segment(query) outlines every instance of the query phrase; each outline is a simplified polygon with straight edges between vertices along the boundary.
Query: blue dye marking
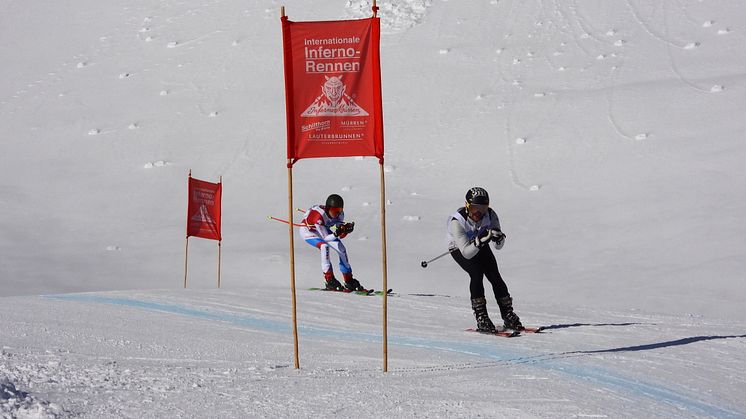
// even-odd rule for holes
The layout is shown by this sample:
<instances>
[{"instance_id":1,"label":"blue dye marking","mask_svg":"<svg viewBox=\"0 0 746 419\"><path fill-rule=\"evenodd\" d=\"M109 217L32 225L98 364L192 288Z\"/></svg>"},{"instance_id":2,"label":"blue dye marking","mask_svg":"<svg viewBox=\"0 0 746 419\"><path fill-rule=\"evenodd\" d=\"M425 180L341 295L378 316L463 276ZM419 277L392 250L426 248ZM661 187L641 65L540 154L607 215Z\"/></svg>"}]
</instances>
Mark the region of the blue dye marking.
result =
<instances>
[{"instance_id":1,"label":"blue dye marking","mask_svg":"<svg viewBox=\"0 0 746 419\"><path fill-rule=\"evenodd\" d=\"M388 342L397 345L451 352L484 357L510 364L528 364L571 376L576 379L590 380L604 386L618 388L632 394L643 396L678 406L685 409L698 411L709 416L725 418L746 418L746 413L731 410L699 401L660 386L622 377L597 368L584 367L565 361L556 360L578 353L528 355L524 352L513 352L491 345L438 340L426 338L395 336L389 336ZM49 295L44 298L67 301L92 302L132 307L181 315L213 321L220 321L262 330L280 333L292 333L291 327L283 322L246 315L195 309L179 305L115 297L86 294L69 294L67 295ZM382 339L381 334L308 326L298 326L299 334L314 337L380 343Z\"/></svg>"}]
</instances>

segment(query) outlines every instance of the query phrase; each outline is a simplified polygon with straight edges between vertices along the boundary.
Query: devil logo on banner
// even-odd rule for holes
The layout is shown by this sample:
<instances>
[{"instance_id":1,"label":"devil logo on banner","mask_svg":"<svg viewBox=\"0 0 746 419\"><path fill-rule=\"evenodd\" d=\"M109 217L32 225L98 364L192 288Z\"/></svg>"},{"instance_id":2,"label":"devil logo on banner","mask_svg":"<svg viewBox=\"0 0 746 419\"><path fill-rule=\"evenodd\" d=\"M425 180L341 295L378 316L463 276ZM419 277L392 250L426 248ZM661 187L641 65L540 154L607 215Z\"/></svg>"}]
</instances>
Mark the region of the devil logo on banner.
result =
<instances>
[{"instance_id":1,"label":"devil logo on banner","mask_svg":"<svg viewBox=\"0 0 746 419\"><path fill-rule=\"evenodd\" d=\"M325 76L325 83L321 86L322 94L316 98L312 104L300 115L303 117L330 116L369 116L367 112L354 102L352 98L345 93L346 87L341 80L343 76Z\"/></svg>"}]
</instances>

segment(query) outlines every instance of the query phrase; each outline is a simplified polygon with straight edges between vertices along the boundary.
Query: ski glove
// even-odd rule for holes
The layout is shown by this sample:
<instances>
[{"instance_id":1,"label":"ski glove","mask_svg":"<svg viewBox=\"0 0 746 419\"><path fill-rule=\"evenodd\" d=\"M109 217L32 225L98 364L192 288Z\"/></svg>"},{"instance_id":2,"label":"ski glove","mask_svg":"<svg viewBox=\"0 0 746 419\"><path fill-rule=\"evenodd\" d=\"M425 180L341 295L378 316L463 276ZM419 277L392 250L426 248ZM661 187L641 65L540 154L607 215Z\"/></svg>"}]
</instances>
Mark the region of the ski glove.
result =
<instances>
[{"instance_id":1,"label":"ski glove","mask_svg":"<svg viewBox=\"0 0 746 419\"><path fill-rule=\"evenodd\" d=\"M493 230L485 230L474 239L474 243L477 248L482 248L485 244L489 243L492 238Z\"/></svg>"},{"instance_id":2,"label":"ski glove","mask_svg":"<svg viewBox=\"0 0 746 419\"><path fill-rule=\"evenodd\" d=\"M506 237L506 235L499 230L492 230L492 235L491 240L496 243L497 246L501 246L504 242Z\"/></svg>"},{"instance_id":3,"label":"ski glove","mask_svg":"<svg viewBox=\"0 0 746 419\"><path fill-rule=\"evenodd\" d=\"M345 223L340 226L343 234L350 234L354 229L354 222L349 222L351 223Z\"/></svg>"},{"instance_id":4,"label":"ski glove","mask_svg":"<svg viewBox=\"0 0 746 419\"><path fill-rule=\"evenodd\" d=\"M340 225L336 227L334 234L338 237L343 238L354 230L354 222L350 222L352 223L345 223Z\"/></svg>"}]
</instances>

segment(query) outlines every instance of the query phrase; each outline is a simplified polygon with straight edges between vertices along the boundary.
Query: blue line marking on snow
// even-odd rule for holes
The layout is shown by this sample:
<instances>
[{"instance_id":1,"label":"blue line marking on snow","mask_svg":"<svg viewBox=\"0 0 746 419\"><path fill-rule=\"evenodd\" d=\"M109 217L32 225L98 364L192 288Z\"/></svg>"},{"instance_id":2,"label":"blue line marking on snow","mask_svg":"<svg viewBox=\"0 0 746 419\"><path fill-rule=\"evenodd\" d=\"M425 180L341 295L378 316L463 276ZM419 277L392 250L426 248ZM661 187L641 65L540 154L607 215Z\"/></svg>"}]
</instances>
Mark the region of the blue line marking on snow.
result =
<instances>
[{"instance_id":1,"label":"blue line marking on snow","mask_svg":"<svg viewBox=\"0 0 746 419\"><path fill-rule=\"evenodd\" d=\"M577 351L564 354L546 354L528 355L524 352L514 352L492 345L468 342L443 341L419 337L389 336L388 342L397 345L444 351L484 357L509 364L528 364L568 375L577 379L590 380L604 386L619 388L633 394L672 404L688 410L694 410L709 416L725 418L746 418L746 412L739 412L696 400L660 386L622 377L598 368L584 367L561 359L577 355ZM48 295L43 298L67 301L100 303L138 308L233 324L278 333L292 333L291 326L284 322L247 315L192 308L181 305L91 294L66 294L64 295ZM298 326L298 332L306 336L324 338L334 338L375 343L379 343L383 340L380 334L310 326Z\"/></svg>"},{"instance_id":2,"label":"blue line marking on snow","mask_svg":"<svg viewBox=\"0 0 746 419\"><path fill-rule=\"evenodd\" d=\"M246 315L240 315L221 312L215 312L204 310L173 304L139 300L127 298L104 296L88 294L71 294L67 295L48 295L44 298L68 301L83 302L91 302L131 307L140 308L153 311L157 311L181 315L215 321L223 321L238 325L267 330L272 330L280 332L291 332L290 326L285 323L268 319L263 319Z\"/></svg>"}]
</instances>

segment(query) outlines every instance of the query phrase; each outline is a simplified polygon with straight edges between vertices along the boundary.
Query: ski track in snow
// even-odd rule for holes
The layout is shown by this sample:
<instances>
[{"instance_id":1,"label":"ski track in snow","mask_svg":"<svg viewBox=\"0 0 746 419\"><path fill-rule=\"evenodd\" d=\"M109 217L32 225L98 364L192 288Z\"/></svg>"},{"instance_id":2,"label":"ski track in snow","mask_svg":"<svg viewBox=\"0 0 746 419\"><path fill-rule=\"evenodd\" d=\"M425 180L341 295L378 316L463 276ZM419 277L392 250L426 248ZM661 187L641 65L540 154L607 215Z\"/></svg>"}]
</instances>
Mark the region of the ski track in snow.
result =
<instances>
[{"instance_id":1,"label":"ski track in snow","mask_svg":"<svg viewBox=\"0 0 746 419\"><path fill-rule=\"evenodd\" d=\"M698 400L694 397L660 385L629 378L612 371L583 366L571 362L572 358L606 351L579 351L560 353L529 354L525 351L518 352L509 350L496 345L477 342L452 341L410 336L388 336L389 344L439 351L453 352L487 358L493 361L487 363L445 367L449 369L487 367L502 365L524 364L564 375L576 380L592 381L608 389L621 390L632 396L670 404L713 417L743 417L746 413L732 410ZM74 302L89 302L130 307L153 311L175 314L204 320L215 321L276 333L292 334L291 326L284 322L233 312L200 309L183 305L169 303L91 294L45 295L49 299ZM302 336L320 339L333 339L374 343L379 343L383 340L380 334L349 330L300 325L297 329ZM621 348L609 351L619 351L632 348ZM729 336L734 338L746 336Z\"/></svg>"},{"instance_id":2,"label":"ski track in snow","mask_svg":"<svg viewBox=\"0 0 746 419\"><path fill-rule=\"evenodd\" d=\"M544 59L549 66L559 72L576 71L582 72L610 58L617 58L616 63L604 64L611 69L604 81L613 87L607 88L607 121L617 135L631 142L637 142L651 139L654 135L640 126L637 132L629 133L624 120L614 114L614 81L619 79L627 54L628 41L614 28L599 29L579 11L577 1L566 4L554 1L549 11L543 1L533 32L527 37L569 38L577 50L586 57L586 64L580 63L573 67L553 64L549 56L545 54ZM685 5L677 1L675 10L671 10L669 3L649 5L653 10L645 13L640 11L640 7L630 0L625 0L626 9L638 26L655 42L662 44L666 51L670 68L675 78L687 87L700 93L715 94L726 90L722 84L706 80L696 82L685 76L677 62L674 51L681 51L683 55L692 54L702 45L697 39L677 40L670 35L670 17L680 12L692 26L708 28L715 24L715 20L707 20L703 23L692 18ZM520 138L524 141L514 141L512 134L520 128L512 120L517 117L512 110L521 101L514 91L508 90L505 101L509 110L505 118L505 132L509 161L508 174L514 186L531 191L539 190L541 185L529 186L518 168L519 154L526 161L534 161L527 151L519 153L512 143L525 144L525 133ZM513 85L521 91L524 79L530 78L523 68L523 59L514 56L510 62L514 65L500 68L502 83L507 85L512 78ZM543 129L535 123L530 129L533 135L543 135ZM499 55L505 55L506 48L502 46L497 49ZM731 32L727 28L715 32L720 35ZM488 92L478 95L479 100L492 94ZM593 40L596 46L588 45L587 40ZM567 40L561 42L562 48L567 47ZM609 53L609 49L617 49L621 52ZM559 57L564 53L558 50L554 55ZM536 93L534 97L544 97L544 93ZM529 62L535 54L528 52ZM509 32L505 39L513 37ZM701 83L710 83L706 88ZM525 13L532 16L536 13ZM656 18L663 20L657 23Z\"/></svg>"}]
</instances>

